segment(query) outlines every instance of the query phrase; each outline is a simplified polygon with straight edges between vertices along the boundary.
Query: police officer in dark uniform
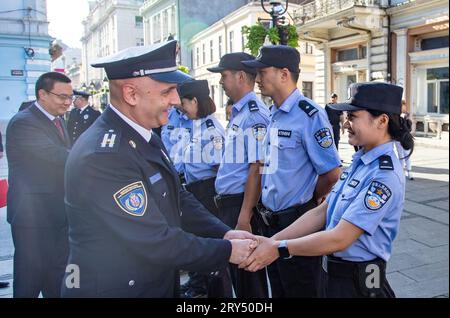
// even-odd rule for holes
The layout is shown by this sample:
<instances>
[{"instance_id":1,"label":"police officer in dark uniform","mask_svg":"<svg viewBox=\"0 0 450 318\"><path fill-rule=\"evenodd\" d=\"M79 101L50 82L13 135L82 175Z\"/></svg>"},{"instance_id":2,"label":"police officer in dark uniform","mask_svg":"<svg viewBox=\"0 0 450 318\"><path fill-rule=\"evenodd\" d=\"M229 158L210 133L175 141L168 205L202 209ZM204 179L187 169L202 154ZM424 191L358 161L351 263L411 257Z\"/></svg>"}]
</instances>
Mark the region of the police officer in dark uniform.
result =
<instances>
[{"instance_id":1,"label":"police officer in dark uniform","mask_svg":"<svg viewBox=\"0 0 450 318\"><path fill-rule=\"evenodd\" d=\"M327 274L326 297L374 297L387 298L396 297L386 278L386 263L391 256L393 241L397 235L404 203L405 187L405 180L400 162L394 151L394 142L399 141L405 149L412 150L414 146L413 138L408 129L406 121L400 116L401 106L402 88L388 83L373 82L369 83L357 83L350 86L351 98L345 103L331 105L335 109L349 112L344 127L349 131L349 144L363 146L353 157L353 161L349 168L344 171L325 202L307 213L290 226L272 237L265 240L243 265L252 271L268 264L277 258L284 259L294 255L324 255L323 268ZM314 233L325 226L327 230Z\"/></svg>"},{"instance_id":2,"label":"police officer in dark uniform","mask_svg":"<svg viewBox=\"0 0 450 318\"><path fill-rule=\"evenodd\" d=\"M70 112L67 124L69 135L71 139L71 144L73 145L80 135L89 128L100 115L101 113L93 108L89 103L90 94L80 91L73 90L74 99L73 103L75 107Z\"/></svg>"},{"instance_id":3,"label":"police officer in dark uniform","mask_svg":"<svg viewBox=\"0 0 450 318\"><path fill-rule=\"evenodd\" d=\"M252 235L243 231L234 231L208 212L192 195L181 188L178 176L159 137L150 130L167 123L169 106L181 103L177 91L177 84L185 79L184 74L176 70L176 40L149 47L133 47L96 61L93 67L104 67L110 81L111 103L96 122L80 137L69 156L66 168L66 204L70 237L70 254L68 263L78 266L80 277L79 283L74 289L68 272L61 293L66 297L178 297L179 270L212 271L226 267L228 262L239 263L248 256L255 243L249 239Z\"/></svg>"},{"instance_id":4,"label":"police officer in dark uniform","mask_svg":"<svg viewBox=\"0 0 450 318\"><path fill-rule=\"evenodd\" d=\"M333 130L333 134L334 142L337 150L339 147L340 133L341 129L340 125L341 121L341 117L343 116L343 112L338 110L333 109L329 104L333 104L337 103L337 99L338 97L336 93L331 94L331 103L326 105L325 108L327 115Z\"/></svg>"}]
</instances>

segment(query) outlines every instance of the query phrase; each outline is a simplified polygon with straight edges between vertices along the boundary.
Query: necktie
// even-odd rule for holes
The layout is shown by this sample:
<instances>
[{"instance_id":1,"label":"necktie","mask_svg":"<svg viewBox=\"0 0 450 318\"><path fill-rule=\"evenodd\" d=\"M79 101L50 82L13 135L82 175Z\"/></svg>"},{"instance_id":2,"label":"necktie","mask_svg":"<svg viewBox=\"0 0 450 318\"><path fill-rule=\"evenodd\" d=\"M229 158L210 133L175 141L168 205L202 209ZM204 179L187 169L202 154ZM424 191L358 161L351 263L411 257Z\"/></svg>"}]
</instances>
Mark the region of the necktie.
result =
<instances>
[{"instance_id":1,"label":"necktie","mask_svg":"<svg viewBox=\"0 0 450 318\"><path fill-rule=\"evenodd\" d=\"M60 118L59 117L55 117L53 121L53 122L57 128L62 139L65 140L64 130L63 129Z\"/></svg>"}]
</instances>

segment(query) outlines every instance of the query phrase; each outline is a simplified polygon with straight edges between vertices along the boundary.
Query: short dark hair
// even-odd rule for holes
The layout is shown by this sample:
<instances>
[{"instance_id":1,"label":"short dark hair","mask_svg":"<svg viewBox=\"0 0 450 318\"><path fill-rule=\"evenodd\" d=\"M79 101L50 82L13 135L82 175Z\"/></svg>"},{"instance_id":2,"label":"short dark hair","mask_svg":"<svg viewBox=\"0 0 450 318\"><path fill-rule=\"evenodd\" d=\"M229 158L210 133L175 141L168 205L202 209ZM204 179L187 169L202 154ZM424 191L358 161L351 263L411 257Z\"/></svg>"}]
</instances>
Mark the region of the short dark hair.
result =
<instances>
[{"instance_id":1,"label":"short dark hair","mask_svg":"<svg viewBox=\"0 0 450 318\"><path fill-rule=\"evenodd\" d=\"M300 73L298 72L292 72L290 71L291 76L294 83L297 83L298 82Z\"/></svg>"},{"instance_id":2,"label":"short dark hair","mask_svg":"<svg viewBox=\"0 0 450 318\"><path fill-rule=\"evenodd\" d=\"M182 97L190 100L194 100L192 99L197 98L198 103L197 116L198 118L202 118L207 117L207 116L216 112L216 107L214 102L209 96L202 98L201 99L192 95L187 95Z\"/></svg>"},{"instance_id":3,"label":"short dark hair","mask_svg":"<svg viewBox=\"0 0 450 318\"><path fill-rule=\"evenodd\" d=\"M46 91L50 91L54 88L54 84L57 82L68 83L72 83L71 82L70 78L63 74L58 72L48 72L43 74L38 78L38 79L35 85L35 93L36 99L39 99L39 95L38 92L42 89Z\"/></svg>"},{"instance_id":4,"label":"short dark hair","mask_svg":"<svg viewBox=\"0 0 450 318\"><path fill-rule=\"evenodd\" d=\"M336 98L339 96L335 93L332 93L331 96L331 98Z\"/></svg>"}]
</instances>

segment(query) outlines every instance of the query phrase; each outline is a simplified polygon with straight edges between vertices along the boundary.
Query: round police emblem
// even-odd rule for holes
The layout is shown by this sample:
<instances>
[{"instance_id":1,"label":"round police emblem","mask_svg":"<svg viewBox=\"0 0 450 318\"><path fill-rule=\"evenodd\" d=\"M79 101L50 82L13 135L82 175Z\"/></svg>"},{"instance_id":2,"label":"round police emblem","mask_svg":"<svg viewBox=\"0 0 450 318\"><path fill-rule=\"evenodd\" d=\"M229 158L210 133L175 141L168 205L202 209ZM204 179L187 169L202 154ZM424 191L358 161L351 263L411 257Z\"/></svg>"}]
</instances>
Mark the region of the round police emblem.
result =
<instances>
[{"instance_id":1,"label":"round police emblem","mask_svg":"<svg viewBox=\"0 0 450 318\"><path fill-rule=\"evenodd\" d=\"M221 150L223 146L223 140L221 136L215 136L213 139L213 145L216 150Z\"/></svg>"},{"instance_id":2,"label":"round police emblem","mask_svg":"<svg viewBox=\"0 0 450 318\"><path fill-rule=\"evenodd\" d=\"M266 135L267 130L266 125L259 123L261 124L257 124L252 127L252 133L255 139L259 141L261 141L263 140L265 135Z\"/></svg>"}]
</instances>

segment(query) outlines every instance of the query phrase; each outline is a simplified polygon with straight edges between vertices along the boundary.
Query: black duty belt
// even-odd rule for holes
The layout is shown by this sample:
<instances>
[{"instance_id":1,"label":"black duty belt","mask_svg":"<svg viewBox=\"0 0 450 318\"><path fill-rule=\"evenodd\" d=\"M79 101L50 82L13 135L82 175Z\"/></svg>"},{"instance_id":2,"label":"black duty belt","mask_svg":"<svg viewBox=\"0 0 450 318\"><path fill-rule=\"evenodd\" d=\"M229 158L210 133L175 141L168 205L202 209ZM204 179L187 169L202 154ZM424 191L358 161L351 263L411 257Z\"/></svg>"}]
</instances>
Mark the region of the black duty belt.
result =
<instances>
[{"instance_id":1,"label":"black duty belt","mask_svg":"<svg viewBox=\"0 0 450 318\"><path fill-rule=\"evenodd\" d=\"M304 204L300 205L296 205L283 210L275 211L268 209L261 204L257 204L257 210L261 220L262 220L267 227L274 228L280 227L285 228L296 220L306 212L316 206L313 199Z\"/></svg>"},{"instance_id":2,"label":"black duty belt","mask_svg":"<svg viewBox=\"0 0 450 318\"><path fill-rule=\"evenodd\" d=\"M197 194L201 193L201 191L206 191L204 190L210 188L214 189L215 185L215 181L216 179L217 178L214 177L202 180L201 180L185 185L186 190L192 193Z\"/></svg>"},{"instance_id":3,"label":"black duty belt","mask_svg":"<svg viewBox=\"0 0 450 318\"><path fill-rule=\"evenodd\" d=\"M244 198L244 193L238 193L240 194L221 195L219 194L214 197L214 201L218 209L224 209L222 208L237 206L241 206Z\"/></svg>"},{"instance_id":4,"label":"black duty belt","mask_svg":"<svg viewBox=\"0 0 450 318\"><path fill-rule=\"evenodd\" d=\"M378 266L382 273L384 273L386 267L386 263L383 259L379 258L370 261L362 262L356 262L348 261L332 256L323 256L322 266L324 270L328 275L336 277L354 278L361 274L366 272L367 266L373 264Z\"/></svg>"}]
</instances>

